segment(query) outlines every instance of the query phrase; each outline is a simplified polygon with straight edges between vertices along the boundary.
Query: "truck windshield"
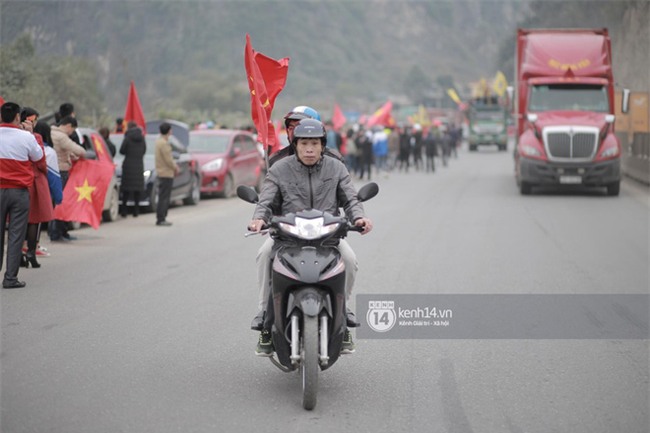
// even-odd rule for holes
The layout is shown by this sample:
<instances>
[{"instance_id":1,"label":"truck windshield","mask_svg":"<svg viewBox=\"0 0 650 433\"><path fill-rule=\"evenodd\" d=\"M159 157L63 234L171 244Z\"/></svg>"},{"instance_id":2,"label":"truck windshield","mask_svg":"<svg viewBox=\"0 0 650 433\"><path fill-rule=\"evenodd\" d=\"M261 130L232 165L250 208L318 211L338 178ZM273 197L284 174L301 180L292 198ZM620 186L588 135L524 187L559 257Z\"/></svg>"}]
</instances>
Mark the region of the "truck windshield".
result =
<instances>
[{"instance_id":1,"label":"truck windshield","mask_svg":"<svg viewBox=\"0 0 650 433\"><path fill-rule=\"evenodd\" d=\"M538 85L532 87L531 92L529 106L529 111L534 112L552 111L556 110L583 111L608 112L609 108L607 90L606 86L600 85L574 85L559 84L555 85Z\"/></svg>"},{"instance_id":2,"label":"truck windshield","mask_svg":"<svg viewBox=\"0 0 650 433\"><path fill-rule=\"evenodd\" d=\"M502 112L498 111L475 111L473 114L474 119L478 121L500 122L504 121L504 116Z\"/></svg>"}]
</instances>

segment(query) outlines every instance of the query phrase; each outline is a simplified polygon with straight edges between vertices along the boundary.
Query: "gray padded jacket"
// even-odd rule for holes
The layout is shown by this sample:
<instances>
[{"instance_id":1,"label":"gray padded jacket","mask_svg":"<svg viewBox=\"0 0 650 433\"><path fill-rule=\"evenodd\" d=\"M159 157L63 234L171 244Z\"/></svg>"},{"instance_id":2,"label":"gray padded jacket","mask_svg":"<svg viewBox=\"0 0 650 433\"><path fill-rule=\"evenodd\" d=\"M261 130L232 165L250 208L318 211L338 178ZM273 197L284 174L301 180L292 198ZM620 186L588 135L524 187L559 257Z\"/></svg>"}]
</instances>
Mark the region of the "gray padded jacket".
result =
<instances>
[{"instance_id":1,"label":"gray padded jacket","mask_svg":"<svg viewBox=\"0 0 650 433\"><path fill-rule=\"evenodd\" d=\"M284 158L271 166L265 179L260 196L259 204L255 208L253 219L261 219L268 222L271 216L269 208L273 211L273 215L281 215L291 212L296 212L307 209L315 209L339 215L339 208L343 208L347 217L353 222L360 218L365 217L363 206L357 197L357 193L347 169L342 162L334 158L322 157L319 162L312 166L305 166L295 155Z\"/></svg>"}]
</instances>

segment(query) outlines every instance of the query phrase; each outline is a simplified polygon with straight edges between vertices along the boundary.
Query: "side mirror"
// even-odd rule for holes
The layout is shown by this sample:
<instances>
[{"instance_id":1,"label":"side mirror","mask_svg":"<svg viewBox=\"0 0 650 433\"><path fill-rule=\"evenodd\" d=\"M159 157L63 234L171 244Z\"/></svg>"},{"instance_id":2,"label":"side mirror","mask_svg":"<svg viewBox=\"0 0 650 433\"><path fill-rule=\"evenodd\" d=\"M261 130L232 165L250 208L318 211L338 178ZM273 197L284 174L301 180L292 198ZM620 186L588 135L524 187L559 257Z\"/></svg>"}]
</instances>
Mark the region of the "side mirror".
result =
<instances>
[{"instance_id":1,"label":"side mirror","mask_svg":"<svg viewBox=\"0 0 650 433\"><path fill-rule=\"evenodd\" d=\"M379 191L379 188L377 184L373 182L365 185L359 189L357 196L360 201L364 202L369 200L377 195Z\"/></svg>"},{"instance_id":2,"label":"side mirror","mask_svg":"<svg viewBox=\"0 0 650 433\"><path fill-rule=\"evenodd\" d=\"M629 111L630 94L630 90L628 89L623 89L622 99L622 103L621 112L625 114L627 114Z\"/></svg>"},{"instance_id":3,"label":"side mirror","mask_svg":"<svg viewBox=\"0 0 650 433\"><path fill-rule=\"evenodd\" d=\"M231 158L233 158L237 157L241 155L241 149L239 148L233 148L230 153Z\"/></svg>"},{"instance_id":4,"label":"side mirror","mask_svg":"<svg viewBox=\"0 0 650 433\"><path fill-rule=\"evenodd\" d=\"M242 185L238 186L236 191L239 198L245 201L250 203L255 204L259 201L259 197L256 191L253 187Z\"/></svg>"}]
</instances>

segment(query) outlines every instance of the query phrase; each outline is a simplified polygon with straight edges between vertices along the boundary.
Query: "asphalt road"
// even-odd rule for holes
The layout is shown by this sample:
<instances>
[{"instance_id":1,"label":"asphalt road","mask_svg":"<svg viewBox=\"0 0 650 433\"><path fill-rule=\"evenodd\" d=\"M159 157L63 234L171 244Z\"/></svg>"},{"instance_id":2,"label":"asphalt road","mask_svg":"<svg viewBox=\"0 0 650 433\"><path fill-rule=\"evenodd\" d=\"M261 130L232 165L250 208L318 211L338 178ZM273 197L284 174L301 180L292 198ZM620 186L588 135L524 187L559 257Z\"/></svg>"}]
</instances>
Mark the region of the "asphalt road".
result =
<instances>
[{"instance_id":1,"label":"asphalt road","mask_svg":"<svg viewBox=\"0 0 650 433\"><path fill-rule=\"evenodd\" d=\"M27 288L1 291L1 429L2 433L229 432L425 432L468 433L503 432L640 433L649 431L649 347L647 339L357 339L357 351L321 374L318 404L311 413L301 409L299 375L279 372L269 361L252 355L257 337L248 327L257 305L254 258L262 239L242 237L253 207L237 199L203 201L197 206L171 208L172 227L155 227L153 213L76 231L78 240L70 244L48 244L52 256L41 260L42 268L20 270ZM475 153L464 152L434 174L415 172L376 176L381 194L365 206L376 227L367 237L353 233L349 239L361 263L355 294L648 294L649 282L649 191L625 180L620 197L607 197L600 190L520 196L514 182L512 154L485 149Z\"/></svg>"}]
</instances>

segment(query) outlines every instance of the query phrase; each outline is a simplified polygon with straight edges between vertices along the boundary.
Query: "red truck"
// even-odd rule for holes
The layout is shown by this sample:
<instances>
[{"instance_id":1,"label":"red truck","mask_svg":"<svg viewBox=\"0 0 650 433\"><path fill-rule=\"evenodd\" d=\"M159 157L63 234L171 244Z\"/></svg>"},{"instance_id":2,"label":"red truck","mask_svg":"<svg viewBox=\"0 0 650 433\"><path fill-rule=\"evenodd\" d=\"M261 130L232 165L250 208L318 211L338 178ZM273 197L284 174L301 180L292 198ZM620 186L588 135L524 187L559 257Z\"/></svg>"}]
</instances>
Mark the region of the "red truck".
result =
<instances>
[{"instance_id":1,"label":"red truck","mask_svg":"<svg viewBox=\"0 0 650 433\"><path fill-rule=\"evenodd\" d=\"M516 122L515 177L521 194L530 194L534 186L555 186L576 185L605 187L609 196L619 195L621 174L620 166L621 146L614 132L614 81L612 71L611 43L607 29L517 29L516 57L514 110ZM627 89L623 91L622 111L627 113L629 94Z\"/></svg>"}]
</instances>

